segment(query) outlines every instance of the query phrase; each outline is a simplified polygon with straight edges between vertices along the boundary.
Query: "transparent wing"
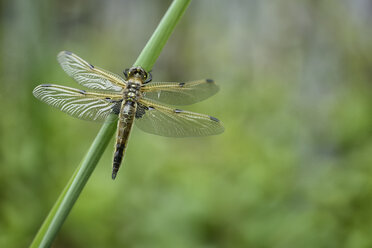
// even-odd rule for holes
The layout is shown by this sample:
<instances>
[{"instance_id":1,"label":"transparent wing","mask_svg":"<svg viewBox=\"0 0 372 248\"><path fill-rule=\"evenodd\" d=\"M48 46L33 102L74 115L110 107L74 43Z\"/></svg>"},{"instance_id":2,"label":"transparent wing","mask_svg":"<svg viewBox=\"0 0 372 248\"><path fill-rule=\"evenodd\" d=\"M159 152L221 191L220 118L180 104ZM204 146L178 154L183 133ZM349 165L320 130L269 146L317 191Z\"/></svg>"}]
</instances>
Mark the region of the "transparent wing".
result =
<instances>
[{"instance_id":1,"label":"transparent wing","mask_svg":"<svg viewBox=\"0 0 372 248\"><path fill-rule=\"evenodd\" d=\"M146 98L172 105L186 105L195 103L203 100L213 95L218 92L219 88L212 79L205 79L207 80L202 80L187 82L155 82L146 84L141 88L143 93Z\"/></svg>"},{"instance_id":2,"label":"transparent wing","mask_svg":"<svg viewBox=\"0 0 372 248\"><path fill-rule=\"evenodd\" d=\"M115 74L100 68L94 66L90 64L81 58L74 54L67 51L63 51L58 54L57 58L61 66L66 73L73 78L80 84L86 87L91 89L106 90L116 91L120 92L125 85L125 81L119 76Z\"/></svg>"},{"instance_id":3,"label":"transparent wing","mask_svg":"<svg viewBox=\"0 0 372 248\"><path fill-rule=\"evenodd\" d=\"M111 112L118 113L121 106L121 95L113 93L112 94L88 92L81 90L58 85L48 84L44 84L36 87L33 91L34 96L40 100L70 115L81 119L99 121L104 121Z\"/></svg>"},{"instance_id":4,"label":"transparent wing","mask_svg":"<svg viewBox=\"0 0 372 248\"><path fill-rule=\"evenodd\" d=\"M211 116L177 109L172 109L147 99L140 99L138 103L135 124L142 130L149 133L169 137L181 137L204 136L219 134L223 132L224 128L219 120Z\"/></svg>"}]
</instances>

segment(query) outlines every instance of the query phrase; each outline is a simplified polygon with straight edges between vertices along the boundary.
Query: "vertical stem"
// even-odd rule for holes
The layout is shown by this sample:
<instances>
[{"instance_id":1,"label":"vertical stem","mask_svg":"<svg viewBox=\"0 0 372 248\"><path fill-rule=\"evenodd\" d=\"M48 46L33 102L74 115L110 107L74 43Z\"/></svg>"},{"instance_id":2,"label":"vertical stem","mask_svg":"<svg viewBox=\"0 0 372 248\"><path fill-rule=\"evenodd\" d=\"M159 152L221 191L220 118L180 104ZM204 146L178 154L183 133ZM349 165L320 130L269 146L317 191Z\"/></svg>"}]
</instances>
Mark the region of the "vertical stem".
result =
<instances>
[{"instance_id":1,"label":"vertical stem","mask_svg":"<svg viewBox=\"0 0 372 248\"><path fill-rule=\"evenodd\" d=\"M116 123L115 121L117 117L114 115L110 115L108 121L103 124L87 153L57 200L43 224L30 247L49 247L54 239L75 203L98 162L116 129Z\"/></svg>"},{"instance_id":2,"label":"vertical stem","mask_svg":"<svg viewBox=\"0 0 372 248\"><path fill-rule=\"evenodd\" d=\"M151 70L156 60L160 54L169 37L188 6L191 0L175 0L171 5L168 10L163 17L150 39L142 51L133 66L140 66L147 71Z\"/></svg>"}]
</instances>

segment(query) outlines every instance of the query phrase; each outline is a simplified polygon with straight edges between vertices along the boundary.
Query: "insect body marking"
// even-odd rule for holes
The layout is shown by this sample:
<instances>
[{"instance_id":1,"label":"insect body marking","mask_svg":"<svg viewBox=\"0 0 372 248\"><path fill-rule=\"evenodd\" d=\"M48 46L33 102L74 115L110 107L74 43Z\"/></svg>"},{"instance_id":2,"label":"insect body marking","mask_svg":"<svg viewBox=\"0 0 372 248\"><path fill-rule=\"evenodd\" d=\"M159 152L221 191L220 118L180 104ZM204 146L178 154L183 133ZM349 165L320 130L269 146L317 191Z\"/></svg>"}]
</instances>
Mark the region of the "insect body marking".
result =
<instances>
[{"instance_id":1,"label":"insect body marking","mask_svg":"<svg viewBox=\"0 0 372 248\"><path fill-rule=\"evenodd\" d=\"M118 127L115 151L114 155L113 164L112 179L115 179L117 173L120 167L125 151L126 145L128 141L130 132L132 127L136 110L136 103L131 101L123 101L121 109L119 116Z\"/></svg>"}]
</instances>

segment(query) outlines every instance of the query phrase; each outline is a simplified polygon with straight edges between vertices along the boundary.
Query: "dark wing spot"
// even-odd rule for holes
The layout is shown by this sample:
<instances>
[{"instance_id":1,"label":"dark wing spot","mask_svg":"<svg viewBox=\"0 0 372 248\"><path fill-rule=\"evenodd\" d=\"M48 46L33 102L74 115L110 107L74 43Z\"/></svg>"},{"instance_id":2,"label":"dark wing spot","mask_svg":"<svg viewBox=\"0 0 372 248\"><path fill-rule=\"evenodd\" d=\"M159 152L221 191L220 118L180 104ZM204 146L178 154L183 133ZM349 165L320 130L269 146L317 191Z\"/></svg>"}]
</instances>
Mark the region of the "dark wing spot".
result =
<instances>
[{"instance_id":1,"label":"dark wing spot","mask_svg":"<svg viewBox=\"0 0 372 248\"><path fill-rule=\"evenodd\" d=\"M117 101L112 108L113 113L118 115L120 112L122 100L118 101Z\"/></svg>"},{"instance_id":2,"label":"dark wing spot","mask_svg":"<svg viewBox=\"0 0 372 248\"><path fill-rule=\"evenodd\" d=\"M146 109L149 110L153 110L156 109L152 106L150 106Z\"/></svg>"},{"instance_id":3,"label":"dark wing spot","mask_svg":"<svg viewBox=\"0 0 372 248\"><path fill-rule=\"evenodd\" d=\"M138 106L135 114L135 118L137 119L142 118L143 115L146 114L146 110L150 110L148 109L150 108L142 104L138 103Z\"/></svg>"},{"instance_id":4,"label":"dark wing spot","mask_svg":"<svg viewBox=\"0 0 372 248\"><path fill-rule=\"evenodd\" d=\"M112 99L110 97L106 97L105 100L109 102L112 102Z\"/></svg>"},{"instance_id":5,"label":"dark wing spot","mask_svg":"<svg viewBox=\"0 0 372 248\"><path fill-rule=\"evenodd\" d=\"M63 51L68 55L72 55L72 52L68 51Z\"/></svg>"},{"instance_id":6,"label":"dark wing spot","mask_svg":"<svg viewBox=\"0 0 372 248\"><path fill-rule=\"evenodd\" d=\"M214 83L214 80L210 79L206 79L206 82L209 83Z\"/></svg>"},{"instance_id":7,"label":"dark wing spot","mask_svg":"<svg viewBox=\"0 0 372 248\"><path fill-rule=\"evenodd\" d=\"M86 91L84 90L79 90L80 93L84 95L86 94Z\"/></svg>"},{"instance_id":8,"label":"dark wing spot","mask_svg":"<svg viewBox=\"0 0 372 248\"><path fill-rule=\"evenodd\" d=\"M93 69L94 69L94 66L91 64L89 64L90 68Z\"/></svg>"},{"instance_id":9,"label":"dark wing spot","mask_svg":"<svg viewBox=\"0 0 372 248\"><path fill-rule=\"evenodd\" d=\"M220 120L212 116L209 116L210 119L216 122L220 122L218 121Z\"/></svg>"},{"instance_id":10,"label":"dark wing spot","mask_svg":"<svg viewBox=\"0 0 372 248\"><path fill-rule=\"evenodd\" d=\"M179 86L182 87L185 85L185 82L181 82L180 84L179 82Z\"/></svg>"},{"instance_id":11,"label":"dark wing spot","mask_svg":"<svg viewBox=\"0 0 372 248\"><path fill-rule=\"evenodd\" d=\"M179 109L178 109L174 109L175 114L176 113L180 113L184 111Z\"/></svg>"},{"instance_id":12,"label":"dark wing spot","mask_svg":"<svg viewBox=\"0 0 372 248\"><path fill-rule=\"evenodd\" d=\"M138 108L135 114L135 118L138 119L143 118L141 117L145 114L145 110L144 109Z\"/></svg>"},{"instance_id":13,"label":"dark wing spot","mask_svg":"<svg viewBox=\"0 0 372 248\"><path fill-rule=\"evenodd\" d=\"M52 84L41 84L42 87L48 87L52 86Z\"/></svg>"}]
</instances>

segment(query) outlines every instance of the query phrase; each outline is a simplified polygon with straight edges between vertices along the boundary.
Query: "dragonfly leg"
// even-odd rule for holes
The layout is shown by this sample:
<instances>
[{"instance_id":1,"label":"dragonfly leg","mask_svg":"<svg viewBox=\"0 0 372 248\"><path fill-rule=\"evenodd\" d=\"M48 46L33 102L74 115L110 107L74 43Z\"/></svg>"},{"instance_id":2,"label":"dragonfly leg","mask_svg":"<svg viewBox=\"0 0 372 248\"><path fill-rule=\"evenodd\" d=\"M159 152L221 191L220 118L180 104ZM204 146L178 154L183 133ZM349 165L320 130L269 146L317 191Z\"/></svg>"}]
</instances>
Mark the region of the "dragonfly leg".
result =
<instances>
[{"instance_id":1,"label":"dragonfly leg","mask_svg":"<svg viewBox=\"0 0 372 248\"><path fill-rule=\"evenodd\" d=\"M129 70L128 68L124 70L123 73L125 77L125 80L129 79L128 78L128 74Z\"/></svg>"},{"instance_id":2,"label":"dragonfly leg","mask_svg":"<svg viewBox=\"0 0 372 248\"><path fill-rule=\"evenodd\" d=\"M147 77L147 78L144 82L144 84L149 83L152 79L152 75L150 70L147 74L148 74Z\"/></svg>"}]
</instances>

